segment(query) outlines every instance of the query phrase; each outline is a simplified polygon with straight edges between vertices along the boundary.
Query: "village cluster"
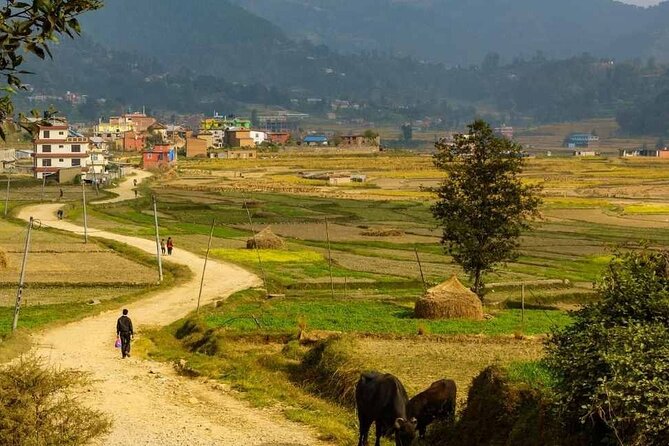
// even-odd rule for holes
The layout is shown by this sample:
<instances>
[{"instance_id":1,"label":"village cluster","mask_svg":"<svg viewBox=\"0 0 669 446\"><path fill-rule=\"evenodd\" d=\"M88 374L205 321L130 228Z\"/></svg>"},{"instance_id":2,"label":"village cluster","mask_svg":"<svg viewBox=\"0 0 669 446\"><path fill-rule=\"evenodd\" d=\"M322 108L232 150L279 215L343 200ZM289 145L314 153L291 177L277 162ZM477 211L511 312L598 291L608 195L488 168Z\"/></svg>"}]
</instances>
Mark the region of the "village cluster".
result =
<instances>
[{"instance_id":1,"label":"village cluster","mask_svg":"<svg viewBox=\"0 0 669 446\"><path fill-rule=\"evenodd\" d=\"M112 159L113 154L120 152L141 155L141 165L145 170L166 169L174 165L179 157L194 158L255 159L259 148L271 146L342 147L379 150L380 139L377 135L361 134L338 135L336 140L325 134L307 134L303 136L296 132L290 116L281 116L270 121L265 118L261 129L255 129L251 120L228 115L215 114L211 117L202 119L194 128L178 125L165 125L142 111L108 118L91 127L71 125L66 118L55 117L45 121L35 121L34 126L32 150L15 150L2 155L5 166L33 175L36 179L57 181L61 183L70 182L79 177L86 182L106 183L121 174L119 167Z\"/></svg>"}]
</instances>

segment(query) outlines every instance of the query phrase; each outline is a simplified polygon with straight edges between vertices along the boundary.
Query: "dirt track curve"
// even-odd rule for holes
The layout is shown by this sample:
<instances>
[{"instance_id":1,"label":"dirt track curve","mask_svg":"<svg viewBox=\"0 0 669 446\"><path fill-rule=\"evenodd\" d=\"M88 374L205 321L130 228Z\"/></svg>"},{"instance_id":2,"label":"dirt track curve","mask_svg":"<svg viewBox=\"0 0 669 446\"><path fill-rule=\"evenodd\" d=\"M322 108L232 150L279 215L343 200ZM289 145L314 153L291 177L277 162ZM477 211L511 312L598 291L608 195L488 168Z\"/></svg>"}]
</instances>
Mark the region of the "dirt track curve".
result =
<instances>
[{"instance_id":1,"label":"dirt track curve","mask_svg":"<svg viewBox=\"0 0 669 446\"><path fill-rule=\"evenodd\" d=\"M84 399L87 404L111 415L114 420L113 433L96 444L113 445L224 445L289 446L322 444L308 428L286 420L276 411L253 408L234 397L226 387L216 383L187 379L178 376L169 365L132 358L122 360L113 346L116 319L121 313L117 310L44 332L36 341L35 351L54 365L88 371L97 381ZM203 259L175 247L175 254L168 260L188 267L195 273L189 282L131 305L130 314L137 329L146 326L166 325L185 316L195 308ZM203 296L205 304L228 296L235 291L259 285L260 280L254 275L236 266L209 260ZM57 203L25 207L18 216L26 220L32 217L41 220L42 225L81 234L84 228L56 219ZM154 254L155 242L91 229L90 236L116 240ZM119 196L114 201L135 197L131 176L118 189ZM148 175L142 173L135 177L139 181Z\"/></svg>"}]
</instances>

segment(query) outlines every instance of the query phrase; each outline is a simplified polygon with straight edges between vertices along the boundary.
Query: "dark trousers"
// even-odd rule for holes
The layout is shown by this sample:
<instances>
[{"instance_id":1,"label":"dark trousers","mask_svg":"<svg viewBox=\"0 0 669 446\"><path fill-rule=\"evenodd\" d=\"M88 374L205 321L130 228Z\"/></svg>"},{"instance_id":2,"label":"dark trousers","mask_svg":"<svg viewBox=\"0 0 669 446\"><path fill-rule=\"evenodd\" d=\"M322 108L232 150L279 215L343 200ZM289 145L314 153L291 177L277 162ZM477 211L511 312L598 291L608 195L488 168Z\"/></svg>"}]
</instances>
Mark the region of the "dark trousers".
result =
<instances>
[{"instance_id":1,"label":"dark trousers","mask_svg":"<svg viewBox=\"0 0 669 446\"><path fill-rule=\"evenodd\" d=\"M131 334L129 333L120 333L121 345L121 349L122 357L124 358L130 354L131 342Z\"/></svg>"}]
</instances>

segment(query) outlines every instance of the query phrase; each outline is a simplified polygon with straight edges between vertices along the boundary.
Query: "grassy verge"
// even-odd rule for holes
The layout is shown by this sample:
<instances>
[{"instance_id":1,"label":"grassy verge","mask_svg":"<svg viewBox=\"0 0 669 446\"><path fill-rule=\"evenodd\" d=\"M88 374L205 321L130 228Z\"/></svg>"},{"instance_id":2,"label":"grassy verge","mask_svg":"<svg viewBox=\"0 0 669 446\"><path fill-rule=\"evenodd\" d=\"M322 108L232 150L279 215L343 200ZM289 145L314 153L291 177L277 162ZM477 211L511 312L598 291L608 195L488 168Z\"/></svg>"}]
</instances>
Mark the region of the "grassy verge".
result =
<instances>
[{"instance_id":1,"label":"grassy verge","mask_svg":"<svg viewBox=\"0 0 669 446\"><path fill-rule=\"evenodd\" d=\"M198 352L191 343L187 348L188 340L183 343L177 339L177 333L185 322L181 321L163 329L150 331L135 345L135 351L156 360L186 364L178 369L188 376L203 376L224 381L236 391L240 392L240 396L255 407L270 407L281 412L287 419L313 426L320 434L321 439L343 445L353 445L355 440L355 416L348 410L336 404L320 399L305 389L293 383L291 379L299 365L299 358L302 353L299 346L295 347L297 353L281 344L270 342L258 342L254 339L213 335L209 339L200 331L200 342L217 345L209 354Z\"/></svg>"}]
</instances>

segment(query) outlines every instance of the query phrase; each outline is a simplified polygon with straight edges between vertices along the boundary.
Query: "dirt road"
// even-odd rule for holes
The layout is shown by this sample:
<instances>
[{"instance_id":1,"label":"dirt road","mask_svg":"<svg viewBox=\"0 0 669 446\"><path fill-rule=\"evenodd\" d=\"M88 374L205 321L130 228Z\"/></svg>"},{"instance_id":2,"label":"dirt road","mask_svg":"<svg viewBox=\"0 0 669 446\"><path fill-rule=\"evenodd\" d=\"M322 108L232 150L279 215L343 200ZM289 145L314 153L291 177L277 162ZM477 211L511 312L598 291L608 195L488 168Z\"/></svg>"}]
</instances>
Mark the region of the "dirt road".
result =
<instances>
[{"instance_id":1,"label":"dirt road","mask_svg":"<svg viewBox=\"0 0 669 446\"><path fill-rule=\"evenodd\" d=\"M99 204L112 203L134 199L135 195L134 191L135 187L134 182L135 180L139 184L145 179L151 176L149 172L137 169L130 169L122 182L115 188L111 190L119 196L107 200L97 201L94 204Z\"/></svg>"},{"instance_id":2,"label":"dirt road","mask_svg":"<svg viewBox=\"0 0 669 446\"><path fill-rule=\"evenodd\" d=\"M304 426L287 421L277 412L253 408L238 399L227 389L219 384L187 379L177 376L169 365L131 358L123 360L113 347L116 318L120 315L120 311L109 312L45 332L37 341L36 351L58 366L74 368L90 372L98 382L84 399L86 403L111 415L114 420L113 432L98 444L111 445L244 445L277 446L318 445L315 434ZM203 259L191 253L178 250L178 239L174 254L169 260L189 267L194 273L193 279L184 285L160 293L130 306L130 315L140 331L143 326L165 325L183 317L195 308ZM259 285L260 281L256 276L238 267L214 261L209 261L203 296L205 304L228 296L235 291ZM54 216L60 205L38 205L24 208L18 216L26 220L31 216L40 220L43 225L82 234L83 228L64 221L58 221ZM155 254L155 243L147 240L113 234L91 228L89 232L92 236L116 240ZM126 199L124 194L115 200Z\"/></svg>"}]
</instances>

